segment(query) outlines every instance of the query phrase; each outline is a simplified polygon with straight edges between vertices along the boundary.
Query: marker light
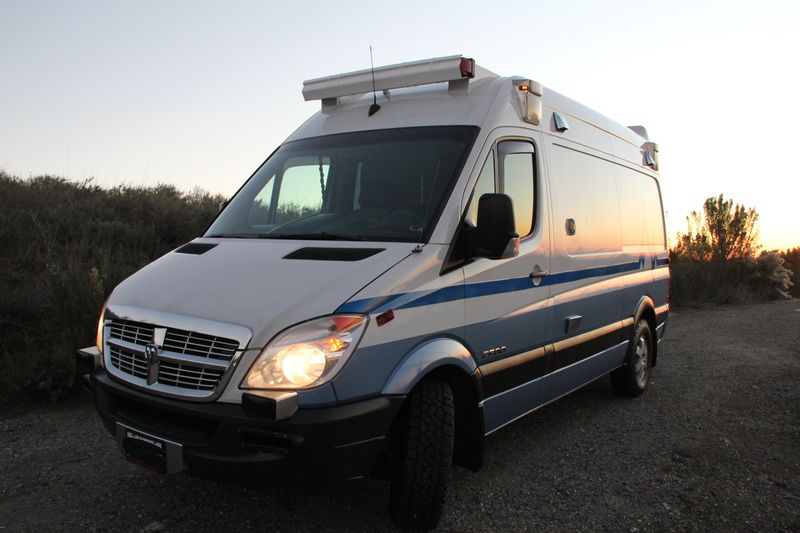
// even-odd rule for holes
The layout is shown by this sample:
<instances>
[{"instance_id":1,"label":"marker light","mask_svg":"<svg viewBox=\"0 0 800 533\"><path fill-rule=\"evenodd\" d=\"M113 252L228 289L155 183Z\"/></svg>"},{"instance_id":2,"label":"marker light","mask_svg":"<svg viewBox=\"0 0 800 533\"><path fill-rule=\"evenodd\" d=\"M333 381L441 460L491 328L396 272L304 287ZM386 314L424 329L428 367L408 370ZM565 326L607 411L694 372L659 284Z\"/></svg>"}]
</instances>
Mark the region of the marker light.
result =
<instances>
[{"instance_id":1,"label":"marker light","mask_svg":"<svg viewBox=\"0 0 800 533\"><path fill-rule=\"evenodd\" d=\"M334 315L299 324L286 330L273 339L261 352L241 384L241 389L300 389L320 385L334 376L353 352L367 324L367 317L360 315Z\"/></svg>"},{"instance_id":2,"label":"marker light","mask_svg":"<svg viewBox=\"0 0 800 533\"><path fill-rule=\"evenodd\" d=\"M526 92L529 90L529 86L526 84L523 84L519 85L519 90L522 92Z\"/></svg>"}]
</instances>

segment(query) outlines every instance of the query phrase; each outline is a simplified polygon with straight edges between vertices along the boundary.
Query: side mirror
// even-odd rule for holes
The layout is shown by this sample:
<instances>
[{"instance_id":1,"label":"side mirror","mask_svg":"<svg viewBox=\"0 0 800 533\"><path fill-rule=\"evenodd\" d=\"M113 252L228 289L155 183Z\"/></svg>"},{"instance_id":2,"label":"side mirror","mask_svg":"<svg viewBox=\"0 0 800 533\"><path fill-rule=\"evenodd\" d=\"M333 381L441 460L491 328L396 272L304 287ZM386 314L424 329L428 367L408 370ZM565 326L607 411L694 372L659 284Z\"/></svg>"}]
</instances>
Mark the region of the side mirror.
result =
<instances>
[{"instance_id":1,"label":"side mirror","mask_svg":"<svg viewBox=\"0 0 800 533\"><path fill-rule=\"evenodd\" d=\"M478 257L485 257L491 259L504 259L516 257L519 252L519 236L516 232L512 201L508 195L495 193L481 195L479 201L477 218L479 223L475 229L474 250L474 255Z\"/></svg>"}]
</instances>

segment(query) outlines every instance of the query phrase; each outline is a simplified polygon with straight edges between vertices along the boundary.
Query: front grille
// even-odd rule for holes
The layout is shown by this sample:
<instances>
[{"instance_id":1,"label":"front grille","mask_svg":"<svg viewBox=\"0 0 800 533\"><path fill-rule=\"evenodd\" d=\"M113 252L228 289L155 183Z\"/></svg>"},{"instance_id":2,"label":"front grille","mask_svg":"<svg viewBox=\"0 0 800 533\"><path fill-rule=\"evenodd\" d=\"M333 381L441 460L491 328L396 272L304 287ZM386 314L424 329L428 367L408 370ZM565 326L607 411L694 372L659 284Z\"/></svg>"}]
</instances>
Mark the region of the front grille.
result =
<instances>
[{"instance_id":1,"label":"front grille","mask_svg":"<svg viewBox=\"0 0 800 533\"><path fill-rule=\"evenodd\" d=\"M219 365L230 363L239 348L239 342L232 339L196 332L172 328L166 328L163 344L158 350L161 355L173 360L159 359L157 383L181 389L214 392L226 370ZM138 378L147 379L150 366L145 351L145 346L154 342L155 329L160 326L127 320L113 319L110 323L108 344L111 365L120 371ZM211 367L211 361L219 361L214 369L197 362L197 357L208 359ZM115 344L114 339L136 345L135 349Z\"/></svg>"},{"instance_id":2,"label":"front grille","mask_svg":"<svg viewBox=\"0 0 800 533\"><path fill-rule=\"evenodd\" d=\"M146 379L148 370L148 364L145 354L112 345L109 345L111 362L115 367L124 372L140 378Z\"/></svg>"},{"instance_id":3,"label":"front grille","mask_svg":"<svg viewBox=\"0 0 800 533\"><path fill-rule=\"evenodd\" d=\"M238 348L238 342L234 340L193 332L175 329L168 329L164 342L164 349L172 352L203 357L210 357L215 359L230 360L233 356Z\"/></svg>"},{"instance_id":4,"label":"front grille","mask_svg":"<svg viewBox=\"0 0 800 533\"><path fill-rule=\"evenodd\" d=\"M195 366L188 364L178 364L163 362L160 365L158 382L177 387L199 390L214 390L223 373L222 371Z\"/></svg>"},{"instance_id":5,"label":"front grille","mask_svg":"<svg viewBox=\"0 0 800 533\"><path fill-rule=\"evenodd\" d=\"M144 345L153 342L154 326L146 324L123 320L114 320L111 324L111 330L110 337L140 345Z\"/></svg>"}]
</instances>

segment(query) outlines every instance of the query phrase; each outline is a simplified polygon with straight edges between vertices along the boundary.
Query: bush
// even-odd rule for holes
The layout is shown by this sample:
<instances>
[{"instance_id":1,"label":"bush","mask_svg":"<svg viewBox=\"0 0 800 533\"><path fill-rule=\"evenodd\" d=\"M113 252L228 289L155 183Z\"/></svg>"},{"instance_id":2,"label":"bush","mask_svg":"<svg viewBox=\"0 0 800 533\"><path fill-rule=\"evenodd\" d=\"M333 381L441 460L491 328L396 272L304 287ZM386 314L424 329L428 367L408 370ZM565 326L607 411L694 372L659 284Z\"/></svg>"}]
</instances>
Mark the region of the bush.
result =
<instances>
[{"instance_id":1,"label":"bush","mask_svg":"<svg viewBox=\"0 0 800 533\"><path fill-rule=\"evenodd\" d=\"M0 195L3 199L3 208L0 212L0 350L0 399L6 400L43 391L56 398L74 387L74 355L76 350L93 343L99 311L106 297L118 283L147 263L202 233L216 214L222 198L197 190L184 194L172 186L162 185L150 188L126 186L102 188L89 181L75 183L59 177L45 176L22 180L0 172Z\"/></svg>"},{"instance_id":2,"label":"bush","mask_svg":"<svg viewBox=\"0 0 800 533\"><path fill-rule=\"evenodd\" d=\"M786 266L792 273L791 278L792 286L790 289L790 295L796 298L800 298L800 247L799 247L781 252L781 256L785 262Z\"/></svg>"},{"instance_id":3,"label":"bush","mask_svg":"<svg viewBox=\"0 0 800 533\"><path fill-rule=\"evenodd\" d=\"M789 291L792 286L792 271L786 267L787 262L783 255L773 252L763 252L756 257L758 247L757 213L754 209L735 204L721 196L705 200L702 213L692 212L687 219L687 233L678 235L675 247L670 251L671 279L671 302L675 305L694 305L702 303L742 303L790 297Z\"/></svg>"}]
</instances>

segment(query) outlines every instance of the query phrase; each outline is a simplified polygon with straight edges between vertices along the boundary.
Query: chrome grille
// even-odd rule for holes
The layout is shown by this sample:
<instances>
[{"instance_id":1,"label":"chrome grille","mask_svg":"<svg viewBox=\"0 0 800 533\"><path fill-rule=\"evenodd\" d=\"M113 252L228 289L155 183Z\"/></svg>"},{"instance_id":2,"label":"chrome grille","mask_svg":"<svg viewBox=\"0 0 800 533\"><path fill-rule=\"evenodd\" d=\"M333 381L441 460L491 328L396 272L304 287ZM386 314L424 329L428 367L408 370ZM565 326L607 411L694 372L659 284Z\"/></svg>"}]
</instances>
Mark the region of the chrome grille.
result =
<instances>
[{"instance_id":1,"label":"chrome grille","mask_svg":"<svg viewBox=\"0 0 800 533\"><path fill-rule=\"evenodd\" d=\"M110 337L140 345L144 345L153 342L154 325L122 320L114 320L111 324L111 330Z\"/></svg>"},{"instance_id":2,"label":"chrome grille","mask_svg":"<svg viewBox=\"0 0 800 533\"><path fill-rule=\"evenodd\" d=\"M233 339L173 328L167 328L163 344L159 349L158 368L158 384L189 390L214 392L225 372L225 365L229 364L239 348L239 342ZM111 365L120 371L138 378L147 379L150 367L145 352L145 346L153 342L156 325L120 319L111 319L107 325L108 338L107 342ZM207 366L197 361L197 357L209 360Z\"/></svg>"},{"instance_id":3,"label":"chrome grille","mask_svg":"<svg viewBox=\"0 0 800 533\"><path fill-rule=\"evenodd\" d=\"M187 364L178 364L161 362L158 381L161 383L177 387L199 390L214 390L221 377L224 372L217 370L204 368Z\"/></svg>"},{"instance_id":4,"label":"chrome grille","mask_svg":"<svg viewBox=\"0 0 800 533\"><path fill-rule=\"evenodd\" d=\"M141 353L112 345L110 345L110 358L113 365L120 370L129 374L143 379L147 377L148 365L145 355Z\"/></svg>"},{"instance_id":5,"label":"chrome grille","mask_svg":"<svg viewBox=\"0 0 800 533\"><path fill-rule=\"evenodd\" d=\"M164 349L172 352L203 357L210 357L215 359L230 360L233 356L238 348L238 342L234 340L193 332L175 329L168 329L164 342Z\"/></svg>"}]
</instances>

